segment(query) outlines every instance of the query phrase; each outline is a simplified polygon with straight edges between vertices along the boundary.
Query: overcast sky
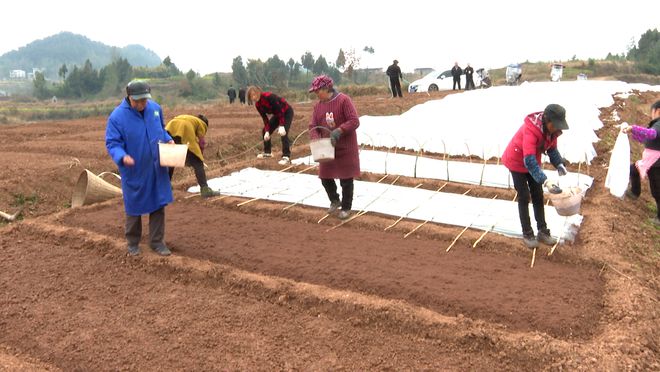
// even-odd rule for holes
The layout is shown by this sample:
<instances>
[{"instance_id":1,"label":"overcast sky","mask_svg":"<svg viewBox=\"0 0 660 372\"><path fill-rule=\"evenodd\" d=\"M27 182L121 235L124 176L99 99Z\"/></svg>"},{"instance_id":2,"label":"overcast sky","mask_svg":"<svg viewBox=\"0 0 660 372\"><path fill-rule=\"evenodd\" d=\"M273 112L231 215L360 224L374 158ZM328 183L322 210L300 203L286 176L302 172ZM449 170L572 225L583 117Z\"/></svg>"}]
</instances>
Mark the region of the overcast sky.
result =
<instances>
[{"instance_id":1,"label":"overcast sky","mask_svg":"<svg viewBox=\"0 0 660 372\"><path fill-rule=\"evenodd\" d=\"M433 0L373 1L357 0L305 1L301 0L199 1L141 0L132 2L64 0L32 1L3 1L0 25L0 55L62 31L69 31L109 45L121 47L131 44L141 44L163 58L167 56L184 72L190 69L205 74L217 71L230 72L233 58L240 55L245 63L249 59L266 59L276 54L286 62L290 57L297 61L308 50L316 57L320 54L334 64L340 49L354 49L361 57L360 67L386 67L396 58L405 73L420 67L450 68L456 60L463 66L468 62L475 66L498 68L512 62L565 61L575 56L580 59L603 58L610 52L616 54L625 53L632 40L636 42L645 31L659 27L660 2L643 0L587 2L562 0L546 1L498 1L486 0L449 2ZM363 52L365 45L375 48L373 56Z\"/></svg>"}]
</instances>

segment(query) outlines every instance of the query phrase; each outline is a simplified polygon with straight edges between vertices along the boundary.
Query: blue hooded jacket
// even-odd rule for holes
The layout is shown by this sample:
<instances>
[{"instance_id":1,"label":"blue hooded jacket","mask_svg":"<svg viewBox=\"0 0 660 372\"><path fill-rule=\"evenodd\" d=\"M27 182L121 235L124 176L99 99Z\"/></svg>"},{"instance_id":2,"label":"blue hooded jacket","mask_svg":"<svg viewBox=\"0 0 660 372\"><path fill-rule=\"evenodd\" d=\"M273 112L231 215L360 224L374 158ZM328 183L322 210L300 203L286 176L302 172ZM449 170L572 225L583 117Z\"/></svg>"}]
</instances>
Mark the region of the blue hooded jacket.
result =
<instances>
[{"instance_id":1,"label":"blue hooded jacket","mask_svg":"<svg viewBox=\"0 0 660 372\"><path fill-rule=\"evenodd\" d=\"M167 167L161 167L159 158L158 143L173 140L164 128L164 121L161 107L155 102L148 100L145 110L141 113L131 107L127 97L113 110L108 119L106 129L106 147L110 156L119 168L126 215L137 216L151 213L174 201ZM135 161L134 166L128 167L123 164L124 155L130 155Z\"/></svg>"}]
</instances>

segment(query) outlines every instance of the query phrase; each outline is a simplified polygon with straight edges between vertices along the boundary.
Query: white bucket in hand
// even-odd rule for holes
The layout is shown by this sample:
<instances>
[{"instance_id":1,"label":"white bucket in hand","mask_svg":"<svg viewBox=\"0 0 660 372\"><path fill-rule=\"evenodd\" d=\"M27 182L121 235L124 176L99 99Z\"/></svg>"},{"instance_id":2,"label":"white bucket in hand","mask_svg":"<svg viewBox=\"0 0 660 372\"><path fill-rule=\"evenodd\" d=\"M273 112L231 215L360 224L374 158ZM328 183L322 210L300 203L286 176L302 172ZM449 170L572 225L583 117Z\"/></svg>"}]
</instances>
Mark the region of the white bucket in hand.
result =
<instances>
[{"instance_id":1,"label":"white bucket in hand","mask_svg":"<svg viewBox=\"0 0 660 372\"><path fill-rule=\"evenodd\" d=\"M335 159L335 149L332 145L330 138L320 138L316 139L310 140L310 147L312 154L313 160L317 162L331 161Z\"/></svg>"},{"instance_id":2,"label":"white bucket in hand","mask_svg":"<svg viewBox=\"0 0 660 372\"><path fill-rule=\"evenodd\" d=\"M158 143L159 149L160 165L164 167L184 167L188 148L188 144L180 144Z\"/></svg>"},{"instance_id":3,"label":"white bucket in hand","mask_svg":"<svg viewBox=\"0 0 660 372\"><path fill-rule=\"evenodd\" d=\"M558 194L549 194L548 197L551 201L557 212L561 216L571 216L579 213L582 200L584 196L584 192L578 187L572 187L570 188L564 189L562 193Z\"/></svg>"}]
</instances>

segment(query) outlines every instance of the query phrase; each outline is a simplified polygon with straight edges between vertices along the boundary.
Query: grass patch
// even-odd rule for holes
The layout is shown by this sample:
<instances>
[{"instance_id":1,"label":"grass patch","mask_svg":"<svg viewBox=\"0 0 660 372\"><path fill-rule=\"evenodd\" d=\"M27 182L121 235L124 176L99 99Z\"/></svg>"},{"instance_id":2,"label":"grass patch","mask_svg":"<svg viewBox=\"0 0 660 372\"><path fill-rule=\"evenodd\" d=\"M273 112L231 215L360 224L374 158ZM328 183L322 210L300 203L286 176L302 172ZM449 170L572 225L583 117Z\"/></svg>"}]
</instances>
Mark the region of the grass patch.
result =
<instances>
[{"instance_id":1,"label":"grass patch","mask_svg":"<svg viewBox=\"0 0 660 372\"><path fill-rule=\"evenodd\" d=\"M17 194L13 194L14 200L12 205L15 207L20 207L33 206L37 204L39 200L39 199L38 195L34 194L27 196L21 193Z\"/></svg>"}]
</instances>

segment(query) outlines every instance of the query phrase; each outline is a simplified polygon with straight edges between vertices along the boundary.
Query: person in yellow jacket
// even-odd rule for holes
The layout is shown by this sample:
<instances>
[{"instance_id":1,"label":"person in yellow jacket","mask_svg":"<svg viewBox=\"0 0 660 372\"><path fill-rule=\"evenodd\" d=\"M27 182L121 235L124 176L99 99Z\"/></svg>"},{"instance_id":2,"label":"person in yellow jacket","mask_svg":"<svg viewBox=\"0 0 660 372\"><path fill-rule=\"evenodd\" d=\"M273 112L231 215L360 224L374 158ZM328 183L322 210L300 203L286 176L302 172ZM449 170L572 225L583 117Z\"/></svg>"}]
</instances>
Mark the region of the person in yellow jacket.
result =
<instances>
[{"instance_id":1,"label":"person in yellow jacket","mask_svg":"<svg viewBox=\"0 0 660 372\"><path fill-rule=\"evenodd\" d=\"M204 198L220 195L220 193L211 189L208 185L204 167L203 151L205 146L204 136L206 135L208 128L208 120L204 115L200 114L196 116L190 115L180 115L175 117L166 124L166 130L177 144L188 144L188 149L185 164L193 168L198 183L200 187L200 195ZM173 174L174 168L170 168L169 172L170 180Z\"/></svg>"}]
</instances>

